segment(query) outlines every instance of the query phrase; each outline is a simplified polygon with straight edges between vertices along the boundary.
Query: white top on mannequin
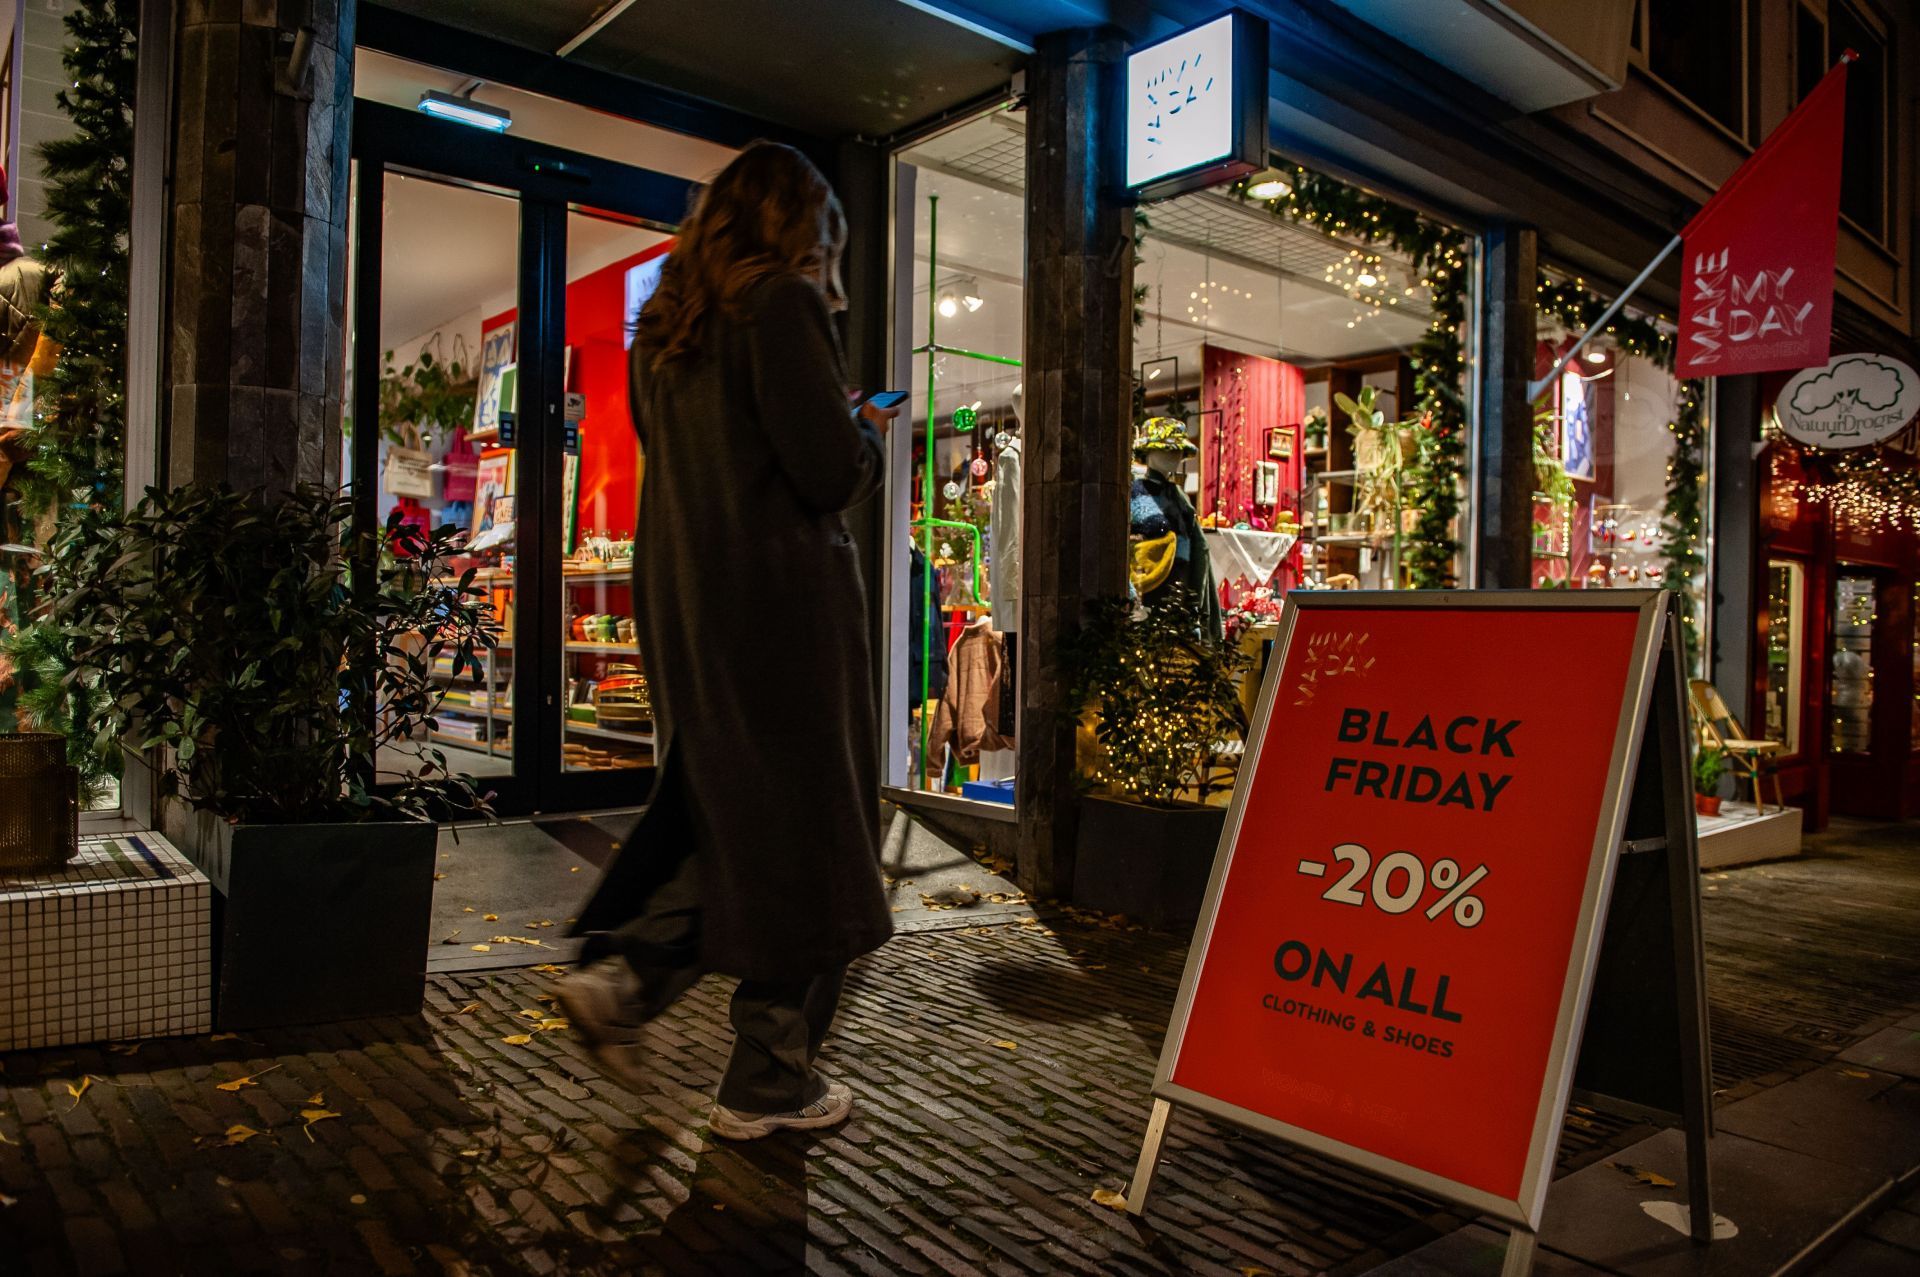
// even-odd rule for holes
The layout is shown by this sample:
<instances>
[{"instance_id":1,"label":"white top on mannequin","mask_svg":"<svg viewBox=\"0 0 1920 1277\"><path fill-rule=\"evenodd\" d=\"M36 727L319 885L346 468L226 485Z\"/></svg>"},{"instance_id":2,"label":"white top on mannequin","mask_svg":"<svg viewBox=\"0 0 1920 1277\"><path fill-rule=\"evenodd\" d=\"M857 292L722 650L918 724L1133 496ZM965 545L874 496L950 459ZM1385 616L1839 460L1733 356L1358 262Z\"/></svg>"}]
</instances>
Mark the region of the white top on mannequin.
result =
<instances>
[{"instance_id":1,"label":"white top on mannequin","mask_svg":"<svg viewBox=\"0 0 1920 1277\"><path fill-rule=\"evenodd\" d=\"M1021 477L1022 450L1018 436L1013 436L996 457L994 494L989 529L992 542L990 597L993 628L1002 633L1018 632L1019 624L1021 549L1020 541L1022 488Z\"/></svg>"}]
</instances>

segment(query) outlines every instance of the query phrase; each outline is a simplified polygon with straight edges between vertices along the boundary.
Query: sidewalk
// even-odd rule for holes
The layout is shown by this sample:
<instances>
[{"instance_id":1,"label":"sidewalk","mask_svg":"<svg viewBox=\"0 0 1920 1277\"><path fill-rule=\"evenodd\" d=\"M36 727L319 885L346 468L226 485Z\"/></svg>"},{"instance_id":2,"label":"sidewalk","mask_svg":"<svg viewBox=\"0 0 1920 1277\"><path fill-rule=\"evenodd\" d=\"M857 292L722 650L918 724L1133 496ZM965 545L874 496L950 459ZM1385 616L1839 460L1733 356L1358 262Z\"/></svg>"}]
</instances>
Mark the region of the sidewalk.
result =
<instances>
[{"instance_id":1,"label":"sidewalk","mask_svg":"<svg viewBox=\"0 0 1920 1277\"><path fill-rule=\"evenodd\" d=\"M905 934L856 969L824 1066L856 1090L856 1119L822 1138L724 1146L707 1137L704 1113L728 1043L723 981L707 981L652 1029L658 1084L637 1096L600 1077L566 1029L538 1030L554 973L536 968L434 975L425 1019L0 1056L0 1237L0 1271L31 1273L781 1273L1197 1273L1223 1277L1363 1271L1458 1229L1465 1221L1415 1195L1253 1136L1177 1115L1147 1220L1137 1222L1091 1200L1127 1181L1148 1106L1147 1090L1184 956L1185 939L1048 913L982 922L953 909L950 929ZM1920 1001L1920 830L1852 827L1820 840L1807 860L1708 875L1706 921L1717 1084L1722 1107L1810 1073ZM1575 1109L1559 1164L1622 1176L1608 1161L1654 1132L1612 1114ZM1912 1259L1915 1217L1890 1210L1873 1223L1871 1259Z\"/></svg>"}]
</instances>

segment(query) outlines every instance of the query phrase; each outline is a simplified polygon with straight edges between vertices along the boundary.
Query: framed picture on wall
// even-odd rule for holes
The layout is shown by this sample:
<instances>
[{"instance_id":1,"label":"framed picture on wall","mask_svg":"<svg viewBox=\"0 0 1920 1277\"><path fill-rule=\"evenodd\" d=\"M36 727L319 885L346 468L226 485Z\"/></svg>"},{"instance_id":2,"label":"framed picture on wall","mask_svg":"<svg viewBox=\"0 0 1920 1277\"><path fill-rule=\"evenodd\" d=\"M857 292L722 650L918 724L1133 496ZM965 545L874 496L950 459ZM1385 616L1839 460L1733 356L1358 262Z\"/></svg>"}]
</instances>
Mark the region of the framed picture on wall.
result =
<instances>
[{"instance_id":1,"label":"framed picture on wall","mask_svg":"<svg viewBox=\"0 0 1920 1277\"><path fill-rule=\"evenodd\" d=\"M1595 476L1595 447L1592 408L1593 397L1590 386L1577 370L1569 369L1560 378L1560 430L1561 458L1566 475L1577 480L1592 481Z\"/></svg>"},{"instance_id":2,"label":"framed picture on wall","mask_svg":"<svg viewBox=\"0 0 1920 1277\"><path fill-rule=\"evenodd\" d=\"M1268 458L1276 460L1288 460L1293 456L1295 431L1294 427L1273 427L1268 429L1266 443L1266 454Z\"/></svg>"}]
</instances>

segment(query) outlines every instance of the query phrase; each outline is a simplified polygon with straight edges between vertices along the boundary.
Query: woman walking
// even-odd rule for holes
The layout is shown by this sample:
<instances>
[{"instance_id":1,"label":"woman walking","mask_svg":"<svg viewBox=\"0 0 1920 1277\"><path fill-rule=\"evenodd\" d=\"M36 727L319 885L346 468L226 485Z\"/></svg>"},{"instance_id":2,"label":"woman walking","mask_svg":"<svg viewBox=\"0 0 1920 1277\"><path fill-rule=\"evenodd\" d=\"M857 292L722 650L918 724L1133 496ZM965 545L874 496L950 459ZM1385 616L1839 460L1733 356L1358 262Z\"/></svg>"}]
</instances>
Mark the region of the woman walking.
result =
<instances>
[{"instance_id":1,"label":"woman walking","mask_svg":"<svg viewBox=\"0 0 1920 1277\"><path fill-rule=\"evenodd\" d=\"M658 771L650 804L574 928L588 936L580 967L561 984L559 999L598 1060L629 1085L639 1081L639 1028L709 971L739 977L730 1012L736 1039L710 1120L714 1134L738 1140L841 1122L852 1108L849 1089L821 1078L812 1066L833 1019L847 963L888 940L892 922L879 875L877 741L867 606L854 547L840 514L878 486L887 413L853 410L829 312L846 305L838 271L847 228L840 205L819 170L790 147L753 143L704 190L639 319L631 353L630 406L646 464L635 546L634 610L655 709Z\"/></svg>"}]
</instances>

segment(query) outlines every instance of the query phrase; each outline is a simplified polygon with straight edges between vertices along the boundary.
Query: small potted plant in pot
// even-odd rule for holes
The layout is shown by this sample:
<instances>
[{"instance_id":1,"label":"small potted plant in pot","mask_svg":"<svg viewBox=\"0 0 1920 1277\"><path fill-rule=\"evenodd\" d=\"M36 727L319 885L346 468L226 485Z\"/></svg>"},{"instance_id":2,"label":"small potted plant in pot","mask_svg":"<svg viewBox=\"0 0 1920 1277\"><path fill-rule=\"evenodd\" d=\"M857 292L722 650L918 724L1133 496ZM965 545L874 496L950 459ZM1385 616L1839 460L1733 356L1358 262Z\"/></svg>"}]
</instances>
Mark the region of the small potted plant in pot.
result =
<instances>
[{"instance_id":1,"label":"small potted plant in pot","mask_svg":"<svg viewBox=\"0 0 1920 1277\"><path fill-rule=\"evenodd\" d=\"M1702 744L1696 751L1692 764L1696 810L1701 816L1717 816L1720 812L1722 800L1718 792L1725 767L1724 753L1719 748Z\"/></svg>"},{"instance_id":2,"label":"small potted plant in pot","mask_svg":"<svg viewBox=\"0 0 1920 1277\"><path fill-rule=\"evenodd\" d=\"M1073 892L1074 903L1164 926L1189 923L1198 913L1227 810L1205 801L1219 785L1221 752L1247 728L1238 679L1248 659L1236 648L1202 631L1194 602L1184 591L1172 590L1144 610L1125 599L1102 602L1063 653L1074 703L1089 706L1097 745L1083 767L1081 781L1090 791L1082 800Z\"/></svg>"},{"instance_id":3,"label":"small potted plant in pot","mask_svg":"<svg viewBox=\"0 0 1920 1277\"><path fill-rule=\"evenodd\" d=\"M481 590L443 570L464 534L449 526L430 532L393 520L364 540L351 531L352 502L329 490L304 486L272 502L214 487L192 486L149 494L129 512L84 511L56 542L47 570L72 686L90 691L101 742L131 740L159 759L156 780L168 807L167 828L214 885L218 1022L225 1028L253 1027L418 1012L423 992L438 818L488 808L469 777L450 772L443 752L414 742L432 728L443 691L433 675L436 659L448 656L457 675L495 640Z\"/></svg>"}]
</instances>

